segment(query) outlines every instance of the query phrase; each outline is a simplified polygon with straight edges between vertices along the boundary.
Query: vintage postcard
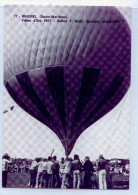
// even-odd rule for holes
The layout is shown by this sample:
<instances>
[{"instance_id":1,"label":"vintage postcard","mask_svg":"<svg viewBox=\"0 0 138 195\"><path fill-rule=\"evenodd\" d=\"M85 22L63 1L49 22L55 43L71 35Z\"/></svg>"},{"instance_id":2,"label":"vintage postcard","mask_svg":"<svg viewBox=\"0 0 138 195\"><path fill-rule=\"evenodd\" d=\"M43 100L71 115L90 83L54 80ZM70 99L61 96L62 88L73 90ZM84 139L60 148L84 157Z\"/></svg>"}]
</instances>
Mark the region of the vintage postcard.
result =
<instances>
[{"instance_id":1,"label":"vintage postcard","mask_svg":"<svg viewBox=\"0 0 138 195\"><path fill-rule=\"evenodd\" d=\"M45 6L7 5L4 9L4 83L3 118L3 145L2 168L2 186L8 188L50 188L73 189L121 189L129 189L130 145L130 81L131 59L131 9L127 7L101 6Z\"/></svg>"}]
</instances>

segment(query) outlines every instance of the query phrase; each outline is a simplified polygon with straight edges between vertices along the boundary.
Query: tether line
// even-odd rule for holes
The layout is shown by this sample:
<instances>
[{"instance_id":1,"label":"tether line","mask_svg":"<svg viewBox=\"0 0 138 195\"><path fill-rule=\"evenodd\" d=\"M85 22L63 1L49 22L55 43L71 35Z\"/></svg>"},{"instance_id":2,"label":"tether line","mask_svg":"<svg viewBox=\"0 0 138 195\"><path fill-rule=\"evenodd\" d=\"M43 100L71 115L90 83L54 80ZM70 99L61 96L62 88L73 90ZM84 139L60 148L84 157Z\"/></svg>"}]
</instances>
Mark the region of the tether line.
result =
<instances>
[{"instance_id":1,"label":"tether line","mask_svg":"<svg viewBox=\"0 0 138 195\"><path fill-rule=\"evenodd\" d=\"M124 104L123 102L122 108L120 108L120 110L119 115L118 115L116 124L114 129L110 140L109 143L107 150L106 149L105 154L106 155L108 151L109 153L109 149L111 145L111 143L115 134L117 126L119 120L124 106L126 100L127 94L124 100Z\"/></svg>"}]
</instances>

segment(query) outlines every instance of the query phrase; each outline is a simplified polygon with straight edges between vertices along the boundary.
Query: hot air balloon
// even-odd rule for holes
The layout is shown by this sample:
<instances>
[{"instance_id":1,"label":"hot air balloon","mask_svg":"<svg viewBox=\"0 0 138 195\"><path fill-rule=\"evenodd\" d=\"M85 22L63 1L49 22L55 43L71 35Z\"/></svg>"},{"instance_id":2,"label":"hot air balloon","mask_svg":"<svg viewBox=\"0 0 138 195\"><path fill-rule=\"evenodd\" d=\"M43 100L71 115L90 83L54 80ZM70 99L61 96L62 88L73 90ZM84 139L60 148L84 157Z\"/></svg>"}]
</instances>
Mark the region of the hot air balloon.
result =
<instances>
[{"instance_id":1,"label":"hot air balloon","mask_svg":"<svg viewBox=\"0 0 138 195\"><path fill-rule=\"evenodd\" d=\"M65 155L69 155L77 139L83 131L113 109L125 95L130 85L131 38L130 30L126 21L119 11L115 7L111 7L65 6L49 6L41 8L41 13L47 12L47 15L55 15L58 17L61 12L63 16L67 16L67 22L53 20L50 22L42 22L38 24L32 22L25 24L20 22L20 28L11 28L10 32L6 29L7 34L5 46L5 57L4 84L9 93L14 100L23 110L50 128L58 137L61 141L65 150Z\"/></svg>"}]
</instances>

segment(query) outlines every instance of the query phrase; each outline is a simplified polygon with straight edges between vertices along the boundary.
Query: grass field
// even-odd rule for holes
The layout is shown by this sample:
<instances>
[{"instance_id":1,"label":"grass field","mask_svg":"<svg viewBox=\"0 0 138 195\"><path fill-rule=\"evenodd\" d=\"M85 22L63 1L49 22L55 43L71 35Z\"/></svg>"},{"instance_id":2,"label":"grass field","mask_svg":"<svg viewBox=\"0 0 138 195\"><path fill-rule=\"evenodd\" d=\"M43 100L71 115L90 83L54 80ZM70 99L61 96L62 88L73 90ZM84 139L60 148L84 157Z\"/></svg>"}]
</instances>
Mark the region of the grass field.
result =
<instances>
[{"instance_id":1,"label":"grass field","mask_svg":"<svg viewBox=\"0 0 138 195\"><path fill-rule=\"evenodd\" d=\"M29 182L30 178L30 174L28 173L8 173L7 183L7 187L10 188L28 188L28 186L27 186ZM129 183L128 182L129 178L124 176L113 175L112 179L113 189L128 189L129 185L128 187Z\"/></svg>"},{"instance_id":2,"label":"grass field","mask_svg":"<svg viewBox=\"0 0 138 195\"><path fill-rule=\"evenodd\" d=\"M27 187L28 181L29 183L30 175L29 173L8 173L7 182L7 187L14 187L12 188L17 187L15 188L19 187L22 188Z\"/></svg>"}]
</instances>

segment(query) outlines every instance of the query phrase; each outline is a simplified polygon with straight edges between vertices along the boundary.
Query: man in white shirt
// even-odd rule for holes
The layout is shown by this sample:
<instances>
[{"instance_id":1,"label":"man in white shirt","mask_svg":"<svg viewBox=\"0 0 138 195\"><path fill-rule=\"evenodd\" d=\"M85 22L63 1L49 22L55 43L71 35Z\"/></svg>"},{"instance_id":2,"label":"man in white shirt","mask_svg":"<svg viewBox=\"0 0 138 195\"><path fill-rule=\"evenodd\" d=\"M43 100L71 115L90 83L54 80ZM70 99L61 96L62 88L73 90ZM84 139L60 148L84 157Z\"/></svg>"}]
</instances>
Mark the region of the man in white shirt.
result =
<instances>
[{"instance_id":1,"label":"man in white shirt","mask_svg":"<svg viewBox=\"0 0 138 195\"><path fill-rule=\"evenodd\" d=\"M43 162L43 172L42 185L43 189L44 188L48 187L48 180L47 167L47 159L44 159Z\"/></svg>"},{"instance_id":2,"label":"man in white shirt","mask_svg":"<svg viewBox=\"0 0 138 195\"><path fill-rule=\"evenodd\" d=\"M55 187L58 188L60 187L60 182L59 171L60 165L59 167L59 162L57 161L57 157L55 156L53 156L52 161L53 162L52 169L52 185L55 189Z\"/></svg>"},{"instance_id":3,"label":"man in white shirt","mask_svg":"<svg viewBox=\"0 0 138 195\"><path fill-rule=\"evenodd\" d=\"M65 166L64 170L63 171L62 183L61 188L64 188L62 189L67 188L69 187L69 182L71 171L72 166L72 162L70 158L67 158L64 164Z\"/></svg>"},{"instance_id":4,"label":"man in white shirt","mask_svg":"<svg viewBox=\"0 0 138 195\"><path fill-rule=\"evenodd\" d=\"M80 188L81 178L81 171L80 173L81 167L81 163L78 155L75 154L74 157L74 161L72 163L73 177L73 188L75 189L79 189Z\"/></svg>"},{"instance_id":5,"label":"man in white shirt","mask_svg":"<svg viewBox=\"0 0 138 195\"><path fill-rule=\"evenodd\" d=\"M51 188L52 186L52 164L53 166L52 158L50 155L48 158L48 162L46 164L47 175L48 183L48 188Z\"/></svg>"},{"instance_id":6,"label":"man in white shirt","mask_svg":"<svg viewBox=\"0 0 138 195\"><path fill-rule=\"evenodd\" d=\"M59 163L60 168L59 169L60 180L62 180L63 173L64 167L65 169L64 158L61 158L61 161Z\"/></svg>"},{"instance_id":7,"label":"man in white shirt","mask_svg":"<svg viewBox=\"0 0 138 195\"><path fill-rule=\"evenodd\" d=\"M38 165L37 161L36 160L36 159L32 161L30 168L30 185L31 189L33 187L35 187L36 181L37 170L36 170Z\"/></svg>"},{"instance_id":8,"label":"man in white shirt","mask_svg":"<svg viewBox=\"0 0 138 195\"><path fill-rule=\"evenodd\" d=\"M44 171L43 162L44 164L43 159L40 158L38 164L37 174L36 179L36 184L35 188L41 188L42 187L43 177L43 169Z\"/></svg>"}]
</instances>

